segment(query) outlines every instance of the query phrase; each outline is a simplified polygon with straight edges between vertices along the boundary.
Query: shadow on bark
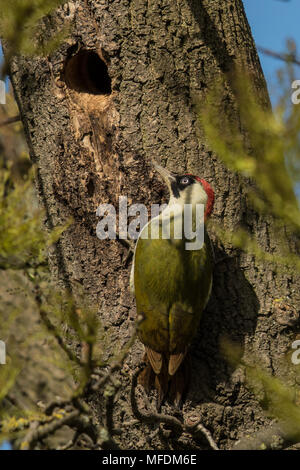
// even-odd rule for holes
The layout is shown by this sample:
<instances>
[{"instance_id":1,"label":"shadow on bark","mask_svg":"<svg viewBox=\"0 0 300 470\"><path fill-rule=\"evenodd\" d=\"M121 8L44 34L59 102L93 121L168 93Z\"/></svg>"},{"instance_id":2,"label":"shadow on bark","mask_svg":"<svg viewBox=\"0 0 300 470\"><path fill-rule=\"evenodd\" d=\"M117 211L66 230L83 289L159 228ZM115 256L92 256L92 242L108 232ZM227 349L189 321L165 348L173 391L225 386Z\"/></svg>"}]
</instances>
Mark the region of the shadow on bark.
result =
<instances>
[{"instance_id":1,"label":"shadow on bark","mask_svg":"<svg viewBox=\"0 0 300 470\"><path fill-rule=\"evenodd\" d=\"M230 257L220 250L215 250L216 260L221 260L215 267L212 294L208 305L203 314L197 334L191 346L192 368L195 372L192 376L190 391L188 397L194 403L214 402L215 397L221 398L221 403L229 406L235 403L241 384L238 379L231 380L233 369L228 363L222 352L222 341L229 341L238 345L241 349L241 356L244 352L246 337L252 337L255 332L259 307L259 301L253 288L247 279L244 271L239 265L239 257Z\"/></svg>"},{"instance_id":2,"label":"shadow on bark","mask_svg":"<svg viewBox=\"0 0 300 470\"><path fill-rule=\"evenodd\" d=\"M226 42L220 37L220 33L216 26L212 20L202 0L187 0L188 4L196 22L198 23L201 30L201 34L205 39L207 45L210 49L216 60L221 70L225 73L235 68L235 64L234 61L235 57L230 54L226 46ZM223 13L222 12L222 8L219 9L219 14Z\"/></svg>"}]
</instances>

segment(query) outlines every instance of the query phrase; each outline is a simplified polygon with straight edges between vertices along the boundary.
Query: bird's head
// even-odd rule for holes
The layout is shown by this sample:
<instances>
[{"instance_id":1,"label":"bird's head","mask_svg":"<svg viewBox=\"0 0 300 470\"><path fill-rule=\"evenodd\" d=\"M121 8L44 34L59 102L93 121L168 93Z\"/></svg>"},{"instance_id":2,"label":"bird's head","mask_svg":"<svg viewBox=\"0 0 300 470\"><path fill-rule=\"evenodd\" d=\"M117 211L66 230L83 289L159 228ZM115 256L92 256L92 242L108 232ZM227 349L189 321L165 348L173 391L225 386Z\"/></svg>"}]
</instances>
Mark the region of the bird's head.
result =
<instances>
[{"instance_id":1,"label":"bird's head","mask_svg":"<svg viewBox=\"0 0 300 470\"><path fill-rule=\"evenodd\" d=\"M170 194L170 200L169 204L178 204L184 206L184 204L190 204L194 205L199 204L204 204L205 208L205 220L209 217L213 209L214 201L214 192L209 183L197 176L188 174L179 175L169 171L156 163L154 163L155 169L160 173L168 187Z\"/></svg>"}]
</instances>

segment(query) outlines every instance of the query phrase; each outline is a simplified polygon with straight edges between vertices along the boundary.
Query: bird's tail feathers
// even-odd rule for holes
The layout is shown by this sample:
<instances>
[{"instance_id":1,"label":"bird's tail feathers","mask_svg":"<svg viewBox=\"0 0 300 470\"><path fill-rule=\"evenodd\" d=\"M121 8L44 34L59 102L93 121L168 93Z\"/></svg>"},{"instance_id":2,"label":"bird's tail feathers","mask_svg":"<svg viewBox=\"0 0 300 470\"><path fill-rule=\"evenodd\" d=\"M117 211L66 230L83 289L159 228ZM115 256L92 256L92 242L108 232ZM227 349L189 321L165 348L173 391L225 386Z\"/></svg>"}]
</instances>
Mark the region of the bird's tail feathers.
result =
<instances>
[{"instance_id":1,"label":"bird's tail feathers","mask_svg":"<svg viewBox=\"0 0 300 470\"><path fill-rule=\"evenodd\" d=\"M155 372L152 365L153 359L153 354L149 355L149 348L147 348L144 359L146 363L146 365L140 375L138 380L148 394L152 388L157 390L158 397L157 402L157 407L159 410L165 399L169 399L178 409L181 405L188 387L190 378L190 362L185 353L173 359L173 367L171 367L172 375L170 373L170 355L165 355L161 354L161 364L160 371ZM175 362L177 366L175 369Z\"/></svg>"}]
</instances>

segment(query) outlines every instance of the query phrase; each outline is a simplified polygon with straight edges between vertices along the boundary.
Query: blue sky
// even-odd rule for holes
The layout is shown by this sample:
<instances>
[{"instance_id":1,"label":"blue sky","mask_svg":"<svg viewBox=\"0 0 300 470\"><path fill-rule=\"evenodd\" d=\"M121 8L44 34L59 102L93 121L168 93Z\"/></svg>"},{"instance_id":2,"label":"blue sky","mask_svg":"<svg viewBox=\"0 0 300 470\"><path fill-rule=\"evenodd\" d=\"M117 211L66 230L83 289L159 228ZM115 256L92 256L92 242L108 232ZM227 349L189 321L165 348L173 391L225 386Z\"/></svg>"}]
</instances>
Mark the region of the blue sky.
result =
<instances>
[{"instance_id":1,"label":"blue sky","mask_svg":"<svg viewBox=\"0 0 300 470\"><path fill-rule=\"evenodd\" d=\"M287 46L286 44L288 39L293 39L296 44L298 59L300 56L300 30L299 26L300 8L300 0L243 0L247 16L256 45L277 52L287 52ZM264 74L266 79L271 100L273 105L276 103L278 97L277 76L277 71L284 66L284 62L266 55L259 52L261 62ZM295 78L300 80L300 67L295 65ZM296 194L300 202L300 184L296 184Z\"/></svg>"},{"instance_id":2,"label":"blue sky","mask_svg":"<svg viewBox=\"0 0 300 470\"><path fill-rule=\"evenodd\" d=\"M299 26L300 12L300 0L243 0L248 20L250 24L256 45L278 52L283 52L287 51L286 44L287 39L293 39L297 45L298 53L300 57L300 30ZM281 61L259 53L264 73L267 81L270 94L272 100L272 89L276 82L276 71L285 64ZM296 67L297 76L300 80L300 67Z\"/></svg>"},{"instance_id":3,"label":"blue sky","mask_svg":"<svg viewBox=\"0 0 300 470\"><path fill-rule=\"evenodd\" d=\"M11 445L10 447L9 443L5 443L7 442L4 443L1 445L0 450L9 450L11 449Z\"/></svg>"}]
</instances>

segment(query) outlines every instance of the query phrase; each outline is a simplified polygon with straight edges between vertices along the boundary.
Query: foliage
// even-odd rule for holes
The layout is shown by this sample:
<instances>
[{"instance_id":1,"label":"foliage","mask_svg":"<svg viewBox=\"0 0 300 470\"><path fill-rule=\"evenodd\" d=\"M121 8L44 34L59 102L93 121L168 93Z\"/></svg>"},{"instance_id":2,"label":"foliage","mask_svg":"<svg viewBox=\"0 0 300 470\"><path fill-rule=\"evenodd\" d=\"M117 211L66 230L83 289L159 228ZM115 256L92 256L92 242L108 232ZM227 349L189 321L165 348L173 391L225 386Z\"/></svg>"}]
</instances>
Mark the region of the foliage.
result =
<instances>
[{"instance_id":1,"label":"foliage","mask_svg":"<svg viewBox=\"0 0 300 470\"><path fill-rule=\"evenodd\" d=\"M242 359L242 352L239 346L223 338L221 345L223 353L231 365L235 367L242 367L245 372L248 385L256 397L260 397L261 406L269 417L278 419L285 436L292 440L290 441L298 442L300 438L300 418L299 395L299 388L295 385L288 385L278 378L271 375L257 365L259 362L256 356L251 357L251 363L246 362Z\"/></svg>"},{"instance_id":2,"label":"foliage","mask_svg":"<svg viewBox=\"0 0 300 470\"><path fill-rule=\"evenodd\" d=\"M199 112L199 119L209 145L228 168L245 177L245 183L243 188L247 195L249 201L258 213L273 217L274 223L278 230L278 235L280 251L275 253L265 253L260 247L258 241L253 239L242 227L235 227L231 230L220 226L215 227L220 237L236 247L252 254L257 258L280 265L300 271L299 257L291 252L289 247L280 239L283 227L287 227L291 239L296 243L300 233L300 217L299 204L295 191L300 182L300 106L292 106L287 100L291 100L291 81L286 89L282 85L288 81L282 78L287 74L292 79L293 70L289 64L281 75L281 98L274 110L259 101L248 76L237 70L235 76L232 80L239 120L232 120L232 113L221 113L222 93L225 83L220 81L208 95L207 104Z\"/></svg>"},{"instance_id":3,"label":"foliage","mask_svg":"<svg viewBox=\"0 0 300 470\"><path fill-rule=\"evenodd\" d=\"M4 39L7 47L5 61L2 73L5 76L8 72L8 67L13 56L20 54L30 55L39 54L45 55L54 50L66 34L67 28L64 27L62 31L56 33L46 42L42 39L46 32L40 35L42 25L41 20L52 14L55 9L65 3L65 0L18 0L10 1L0 0L0 24L1 38Z\"/></svg>"},{"instance_id":4,"label":"foliage","mask_svg":"<svg viewBox=\"0 0 300 470\"><path fill-rule=\"evenodd\" d=\"M33 183L35 172L31 165L24 141L21 125L17 123L13 128L2 131L0 149L0 265L1 269L9 268L14 269L27 268L45 263L45 249L55 242L67 227L69 222L63 227L58 227L50 233L45 231L42 223L43 213L38 207ZM2 104L1 109L2 119L6 118L8 112L13 112L15 107L12 103L12 96L8 93L8 106Z\"/></svg>"},{"instance_id":5,"label":"foliage","mask_svg":"<svg viewBox=\"0 0 300 470\"><path fill-rule=\"evenodd\" d=\"M82 398L96 392L103 395L104 400L109 402L108 408L112 410L114 397L120 385L114 378L113 373L120 368L135 338L134 333L128 345L116 344L113 349L114 356L108 361L107 356L110 332L104 331L97 315L97 309L88 302L80 285L76 285L74 291L76 295L66 290L59 290L53 283L47 263L47 253L53 244L58 242L64 231L73 223L68 219L65 224L49 231L44 228L44 213L38 206L33 182L34 172L27 154L20 125L16 124L5 128L0 138L0 291L2 299L0 309L1 320L0 339L6 341L7 353L6 365L0 366L0 440L13 440L16 448L34 448L40 442L51 437L64 426L69 426L72 437L70 447L74 444L82 434L89 436L95 446L103 444L105 434L107 442L111 441L110 431L94 422L92 412ZM38 386L42 378L47 384L47 393L40 393ZM0 109L0 120L5 121L8 108L4 105ZM58 383L52 377L63 375L63 387L57 388ZM16 110L8 95L9 110L12 115ZM38 406L31 398L32 394L42 400ZM15 152L11 152L13 140Z\"/></svg>"},{"instance_id":6,"label":"foliage","mask_svg":"<svg viewBox=\"0 0 300 470\"><path fill-rule=\"evenodd\" d=\"M274 271L285 270L296 274L300 272L299 246L300 224L299 200L296 193L299 188L300 178L300 105L292 105L291 100L292 91L291 84L295 81L294 66L289 62L278 74L280 94L277 105L272 109L260 100L258 92L254 90L249 77L240 70L236 70L235 75L230 77L234 98L233 103L227 105L229 113L224 113L223 91L228 85L227 79L218 81L208 94L206 105L199 110L199 120L207 141L208 147L214 151L227 168L244 177L240 181L249 203L257 213L273 219L278 245L276 251L266 251L261 248L260 241L241 225L229 228L215 222L211 224L216 234L225 245L234 247L253 256L256 262L270 263ZM243 360L240 348L223 340L222 349L230 364L244 369L248 386L258 399L262 395L261 404L267 415L278 420L285 439L298 443L300 436L299 385L289 385L258 366L259 361L257 357L248 358L247 363ZM285 241L288 233L291 245ZM231 116L239 116L236 120ZM235 106L236 112L231 112Z\"/></svg>"},{"instance_id":7,"label":"foliage","mask_svg":"<svg viewBox=\"0 0 300 470\"><path fill-rule=\"evenodd\" d=\"M96 309L90 306L79 286L75 289L76 297L66 290L59 291L52 284L45 256L48 247L55 242L68 225L53 230L50 234L43 230L42 214L40 210L32 207L34 199L31 174L22 181L13 182L6 192L3 188L0 195L1 245L1 256L2 286L2 294L16 284L13 301L3 301L1 307L2 324L0 330L0 338L6 340L8 354L6 366L0 366L0 440L7 439L14 440L16 447L23 449L34 448L40 439L49 437L64 426L69 425L76 431L73 444L82 433L89 435L95 445L105 429L94 422L92 412L82 398L96 392L103 394L105 399L112 401L120 385L113 379L113 372L120 368L135 337L117 353L118 345L114 347L115 357L109 361L104 357L108 351L109 331L104 332L98 319ZM47 379L51 385L51 375L57 367L62 371L68 384L62 399L51 401L40 409L32 403L30 409L18 403L19 377L27 366L24 362L24 356L31 359L30 347L36 343L45 356L38 363L43 362L48 371ZM10 169L1 167L0 174L6 184L10 179ZM23 316L28 316L31 322L34 318L34 313L40 319L33 322L29 331L27 322L22 326ZM14 335L20 335L22 329L24 334L20 342ZM28 382L32 387L31 394L38 384ZM107 441L111 440L110 431L106 430ZM49 347L42 346L46 339ZM57 395L57 390L52 390L53 396ZM26 308L34 312L25 313ZM33 431L38 425L38 432ZM14 397L12 406L10 401Z\"/></svg>"}]
</instances>

